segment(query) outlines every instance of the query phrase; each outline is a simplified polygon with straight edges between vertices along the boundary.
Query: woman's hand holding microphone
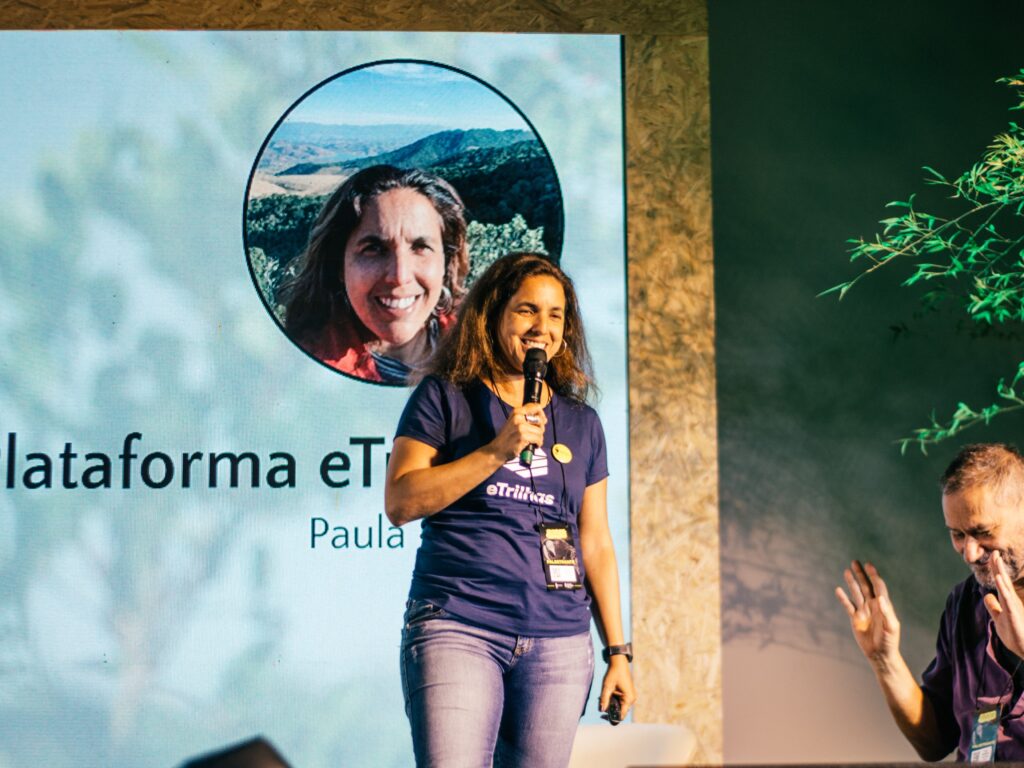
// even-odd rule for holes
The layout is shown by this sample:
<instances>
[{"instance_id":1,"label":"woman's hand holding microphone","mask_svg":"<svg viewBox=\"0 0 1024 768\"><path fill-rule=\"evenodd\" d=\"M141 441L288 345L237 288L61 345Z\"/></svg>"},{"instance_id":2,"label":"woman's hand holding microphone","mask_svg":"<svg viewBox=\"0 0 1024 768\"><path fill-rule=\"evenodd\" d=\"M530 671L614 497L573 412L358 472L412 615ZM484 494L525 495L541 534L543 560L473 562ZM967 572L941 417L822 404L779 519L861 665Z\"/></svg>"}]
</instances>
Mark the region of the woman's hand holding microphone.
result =
<instances>
[{"instance_id":1,"label":"woman's hand holding microphone","mask_svg":"<svg viewBox=\"0 0 1024 768\"><path fill-rule=\"evenodd\" d=\"M503 463L519 456L528 445L538 446L543 444L544 435L547 419L541 403L530 403L513 409L508 419L489 446L493 452L502 458Z\"/></svg>"}]
</instances>

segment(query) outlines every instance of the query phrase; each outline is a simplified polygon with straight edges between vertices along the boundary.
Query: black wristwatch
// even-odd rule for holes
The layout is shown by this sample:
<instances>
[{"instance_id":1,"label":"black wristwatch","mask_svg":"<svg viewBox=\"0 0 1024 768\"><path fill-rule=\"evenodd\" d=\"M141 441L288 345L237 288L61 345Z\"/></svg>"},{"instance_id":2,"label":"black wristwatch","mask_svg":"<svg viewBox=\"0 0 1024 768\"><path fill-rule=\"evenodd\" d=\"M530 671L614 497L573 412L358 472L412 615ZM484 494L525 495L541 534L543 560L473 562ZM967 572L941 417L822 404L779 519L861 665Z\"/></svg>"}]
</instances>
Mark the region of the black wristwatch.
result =
<instances>
[{"instance_id":1,"label":"black wristwatch","mask_svg":"<svg viewBox=\"0 0 1024 768\"><path fill-rule=\"evenodd\" d=\"M604 648L602 652L602 656L605 663L610 663L610 657L616 655L622 655L626 656L628 662L632 662L633 655L631 642L619 645L614 645Z\"/></svg>"}]
</instances>

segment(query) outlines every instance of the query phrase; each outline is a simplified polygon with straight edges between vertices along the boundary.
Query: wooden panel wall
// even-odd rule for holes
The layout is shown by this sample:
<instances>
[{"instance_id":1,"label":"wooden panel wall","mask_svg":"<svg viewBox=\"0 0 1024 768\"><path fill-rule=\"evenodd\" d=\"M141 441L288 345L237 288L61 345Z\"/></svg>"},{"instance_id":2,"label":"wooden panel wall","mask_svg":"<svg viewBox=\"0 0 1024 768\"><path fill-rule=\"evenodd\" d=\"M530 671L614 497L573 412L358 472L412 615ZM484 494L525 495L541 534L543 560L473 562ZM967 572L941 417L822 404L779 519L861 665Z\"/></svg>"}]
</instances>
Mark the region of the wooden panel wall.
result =
<instances>
[{"instance_id":1,"label":"wooden panel wall","mask_svg":"<svg viewBox=\"0 0 1024 768\"><path fill-rule=\"evenodd\" d=\"M717 460L707 35L626 36L628 237L631 471L632 627L638 655L634 667L640 697L636 719L646 722L683 722L695 731L701 744L697 761L722 762L722 729Z\"/></svg>"},{"instance_id":2,"label":"wooden panel wall","mask_svg":"<svg viewBox=\"0 0 1024 768\"><path fill-rule=\"evenodd\" d=\"M640 695L635 714L638 722L683 722L696 732L700 745L694 762L722 762L717 461L711 218L707 15L704 0L594 0L585 7L572 0L528 0L514 4L500 0L378 0L374 5L345 0L328 3L285 0L1 0L0 29L264 29L502 31L623 34L625 39L628 214L629 354L631 425L632 634L636 652L634 668Z\"/></svg>"}]
</instances>

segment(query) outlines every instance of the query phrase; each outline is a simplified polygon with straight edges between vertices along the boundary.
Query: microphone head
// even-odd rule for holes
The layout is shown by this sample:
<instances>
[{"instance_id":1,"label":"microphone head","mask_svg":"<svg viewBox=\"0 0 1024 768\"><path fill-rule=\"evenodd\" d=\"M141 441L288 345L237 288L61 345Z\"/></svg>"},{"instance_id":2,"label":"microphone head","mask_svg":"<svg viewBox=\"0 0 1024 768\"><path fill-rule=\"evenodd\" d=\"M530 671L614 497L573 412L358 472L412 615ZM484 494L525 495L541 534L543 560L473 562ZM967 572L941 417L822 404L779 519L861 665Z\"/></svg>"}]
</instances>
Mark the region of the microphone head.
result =
<instances>
[{"instance_id":1,"label":"microphone head","mask_svg":"<svg viewBox=\"0 0 1024 768\"><path fill-rule=\"evenodd\" d=\"M524 377L537 379L543 378L546 373L547 363L547 359L545 351L537 347L530 347L526 352L523 364L523 371Z\"/></svg>"}]
</instances>

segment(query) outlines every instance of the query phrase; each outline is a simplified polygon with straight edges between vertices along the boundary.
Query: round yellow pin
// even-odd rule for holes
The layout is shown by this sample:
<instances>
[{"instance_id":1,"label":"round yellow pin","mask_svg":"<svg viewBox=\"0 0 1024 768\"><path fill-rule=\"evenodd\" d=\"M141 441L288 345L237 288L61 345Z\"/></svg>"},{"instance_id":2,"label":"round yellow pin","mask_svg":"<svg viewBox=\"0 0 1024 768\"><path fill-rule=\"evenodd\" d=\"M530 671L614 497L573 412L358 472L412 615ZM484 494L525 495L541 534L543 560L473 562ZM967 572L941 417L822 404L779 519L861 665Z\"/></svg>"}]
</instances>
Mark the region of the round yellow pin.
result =
<instances>
[{"instance_id":1,"label":"round yellow pin","mask_svg":"<svg viewBox=\"0 0 1024 768\"><path fill-rule=\"evenodd\" d=\"M552 456L561 463L566 464L570 463L572 460L572 452L565 444L557 443L552 446Z\"/></svg>"}]
</instances>

